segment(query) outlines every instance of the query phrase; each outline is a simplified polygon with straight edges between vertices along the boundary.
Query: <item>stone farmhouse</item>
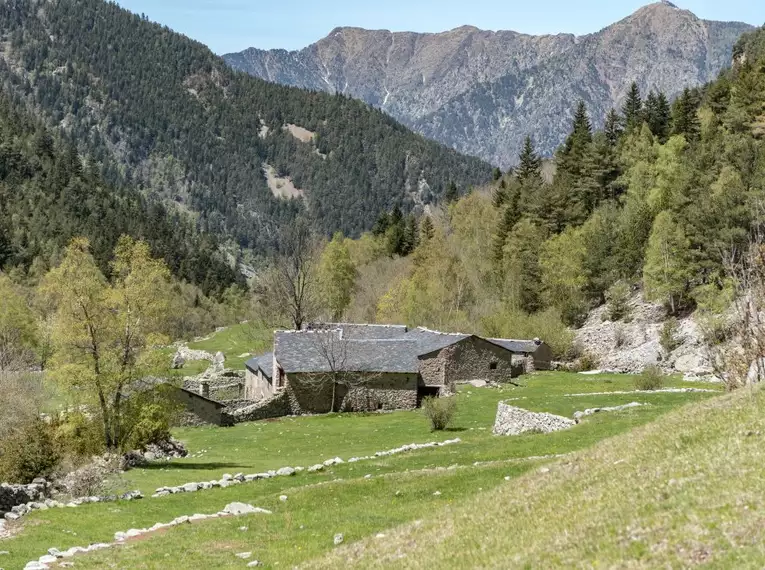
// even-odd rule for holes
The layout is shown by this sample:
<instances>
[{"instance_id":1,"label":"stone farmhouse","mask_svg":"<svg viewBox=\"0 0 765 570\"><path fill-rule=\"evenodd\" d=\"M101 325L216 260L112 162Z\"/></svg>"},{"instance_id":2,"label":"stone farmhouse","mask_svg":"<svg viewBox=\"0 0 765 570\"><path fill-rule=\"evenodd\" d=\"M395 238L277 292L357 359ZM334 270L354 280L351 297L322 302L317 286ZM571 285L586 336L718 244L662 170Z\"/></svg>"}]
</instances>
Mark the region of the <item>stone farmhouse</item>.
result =
<instances>
[{"instance_id":1,"label":"stone farmhouse","mask_svg":"<svg viewBox=\"0 0 765 570\"><path fill-rule=\"evenodd\" d=\"M275 331L273 352L253 358L246 363L244 399L263 403L251 406L251 419L290 413L325 413L331 411L361 411L407 409L418 407L424 397L452 394L457 384L473 381L502 382L529 371L549 369L552 356L549 346L537 339L532 341L484 338L475 335L438 332L423 328L410 329L397 325L336 324L313 325L302 331Z\"/></svg>"}]
</instances>

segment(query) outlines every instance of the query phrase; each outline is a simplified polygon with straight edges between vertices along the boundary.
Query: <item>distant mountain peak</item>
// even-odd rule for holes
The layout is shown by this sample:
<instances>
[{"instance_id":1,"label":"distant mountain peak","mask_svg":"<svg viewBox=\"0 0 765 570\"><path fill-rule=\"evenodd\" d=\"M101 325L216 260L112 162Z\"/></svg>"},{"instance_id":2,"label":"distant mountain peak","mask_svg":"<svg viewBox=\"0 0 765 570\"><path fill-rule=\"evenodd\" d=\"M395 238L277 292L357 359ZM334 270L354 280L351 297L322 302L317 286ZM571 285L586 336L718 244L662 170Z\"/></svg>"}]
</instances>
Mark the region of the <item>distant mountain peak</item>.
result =
<instances>
[{"instance_id":1,"label":"distant mountain peak","mask_svg":"<svg viewBox=\"0 0 765 570\"><path fill-rule=\"evenodd\" d=\"M286 54L256 50L224 56L229 65L268 80L294 86L345 94L362 100L384 111L426 136L504 168L513 165L526 134L533 134L540 151L550 155L568 134L575 99L584 99L597 126L611 107L619 108L631 83L635 80L643 92L661 89L670 99L689 86L701 85L715 78L731 61L733 46L741 34L753 28L743 23L706 21L666 0L647 4L622 20L595 33L582 36L567 34L535 36L509 31L488 32L468 25L439 33L395 33L367 30L343 31L342 36L324 38L303 51Z\"/></svg>"}]
</instances>

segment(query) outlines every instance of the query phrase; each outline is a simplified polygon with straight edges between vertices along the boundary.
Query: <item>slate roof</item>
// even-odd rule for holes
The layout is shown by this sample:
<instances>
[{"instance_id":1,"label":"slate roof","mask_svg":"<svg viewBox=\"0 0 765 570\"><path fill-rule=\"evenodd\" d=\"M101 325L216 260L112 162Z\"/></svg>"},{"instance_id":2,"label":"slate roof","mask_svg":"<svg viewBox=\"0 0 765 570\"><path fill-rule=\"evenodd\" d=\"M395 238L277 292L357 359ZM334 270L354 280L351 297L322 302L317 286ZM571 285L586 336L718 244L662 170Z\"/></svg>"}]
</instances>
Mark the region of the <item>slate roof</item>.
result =
<instances>
[{"instance_id":1,"label":"slate roof","mask_svg":"<svg viewBox=\"0 0 765 570\"><path fill-rule=\"evenodd\" d=\"M321 348L330 346L328 340L323 340L315 335L333 335L335 352L346 351L344 369L355 372L398 373L419 373L419 357L434 353L473 336L468 334L446 333L420 328L409 330L405 326L385 325L325 324L312 330L296 331L276 331L274 338L274 354L286 373L331 373L331 366ZM516 354L536 352L537 346L534 341L526 341L506 339L486 339L487 341ZM264 356L270 361L273 357L269 354Z\"/></svg>"},{"instance_id":2,"label":"slate roof","mask_svg":"<svg viewBox=\"0 0 765 570\"><path fill-rule=\"evenodd\" d=\"M309 325L308 330L342 330L344 338L355 340L381 340L385 339L392 340L404 338L404 335L408 332L408 327L404 325L355 324L349 323L323 323L319 324Z\"/></svg>"},{"instance_id":3,"label":"slate roof","mask_svg":"<svg viewBox=\"0 0 765 570\"><path fill-rule=\"evenodd\" d=\"M254 357L245 362L245 366L253 372L261 371L266 377L270 379L273 373L273 352L270 352Z\"/></svg>"},{"instance_id":4,"label":"slate roof","mask_svg":"<svg viewBox=\"0 0 765 570\"><path fill-rule=\"evenodd\" d=\"M340 340L339 331L276 331L275 336L275 352L279 363L286 373L315 372L332 372L327 358L322 352L322 346L327 346L329 342L337 342L335 350L339 352L346 350L344 369L356 372L369 372L416 373L419 369L417 359L417 343L411 340L401 339ZM328 341L319 339L316 335L333 335L336 340Z\"/></svg>"},{"instance_id":5,"label":"slate roof","mask_svg":"<svg viewBox=\"0 0 765 570\"><path fill-rule=\"evenodd\" d=\"M498 339L490 338L488 341L504 348L516 354L523 353L528 353L530 354L536 352L539 346L535 341L531 340Z\"/></svg>"}]
</instances>

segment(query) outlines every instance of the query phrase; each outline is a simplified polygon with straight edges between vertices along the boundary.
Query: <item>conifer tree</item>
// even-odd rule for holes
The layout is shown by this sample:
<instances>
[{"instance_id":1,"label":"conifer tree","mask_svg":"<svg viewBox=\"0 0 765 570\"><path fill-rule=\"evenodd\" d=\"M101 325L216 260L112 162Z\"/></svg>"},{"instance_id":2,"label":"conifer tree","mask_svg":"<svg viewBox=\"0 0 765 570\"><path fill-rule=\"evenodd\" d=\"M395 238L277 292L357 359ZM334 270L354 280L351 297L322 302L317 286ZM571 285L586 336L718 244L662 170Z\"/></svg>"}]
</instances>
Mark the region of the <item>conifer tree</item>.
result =
<instances>
[{"instance_id":1,"label":"conifer tree","mask_svg":"<svg viewBox=\"0 0 765 570\"><path fill-rule=\"evenodd\" d=\"M684 135L687 141L692 141L698 139L700 131L700 123L697 114L698 106L698 102L692 91L686 88L681 96L675 102L672 109L672 134L677 135Z\"/></svg>"},{"instance_id":2,"label":"conifer tree","mask_svg":"<svg viewBox=\"0 0 765 570\"><path fill-rule=\"evenodd\" d=\"M502 172L499 168L495 167L493 170L493 179L494 181L498 181L502 176Z\"/></svg>"},{"instance_id":3,"label":"conifer tree","mask_svg":"<svg viewBox=\"0 0 765 570\"><path fill-rule=\"evenodd\" d=\"M516 205L509 203L505 208L494 236L492 245L493 259L495 266L501 271L504 247L513 228L520 218Z\"/></svg>"},{"instance_id":4,"label":"conifer tree","mask_svg":"<svg viewBox=\"0 0 765 570\"><path fill-rule=\"evenodd\" d=\"M433 237L435 229L431 220L430 216L426 215L422 219L420 226L420 240L423 244L428 241Z\"/></svg>"},{"instance_id":5,"label":"conifer tree","mask_svg":"<svg viewBox=\"0 0 765 570\"><path fill-rule=\"evenodd\" d=\"M522 183L532 179L541 175L541 160L537 154L530 136L526 136L523 148L519 156L519 164L515 170L516 178Z\"/></svg>"},{"instance_id":6,"label":"conifer tree","mask_svg":"<svg viewBox=\"0 0 765 570\"><path fill-rule=\"evenodd\" d=\"M630 87L626 100L622 108L622 114L624 118L624 125L626 130L630 131L640 127L643 121L643 103L637 82L633 82Z\"/></svg>"},{"instance_id":7,"label":"conifer tree","mask_svg":"<svg viewBox=\"0 0 765 570\"><path fill-rule=\"evenodd\" d=\"M617 144L623 131L621 126L622 118L616 110L612 108L607 115L604 126L604 133L608 142L613 146Z\"/></svg>"},{"instance_id":8,"label":"conifer tree","mask_svg":"<svg viewBox=\"0 0 765 570\"><path fill-rule=\"evenodd\" d=\"M648 96L646 100L645 111L645 120L654 136L663 144L667 139L670 133L671 113L670 105L666 97L663 92L654 93L653 90Z\"/></svg>"},{"instance_id":9,"label":"conifer tree","mask_svg":"<svg viewBox=\"0 0 765 570\"><path fill-rule=\"evenodd\" d=\"M456 184L451 180L448 184L443 196L443 199L446 204L451 204L459 199L459 193Z\"/></svg>"}]
</instances>

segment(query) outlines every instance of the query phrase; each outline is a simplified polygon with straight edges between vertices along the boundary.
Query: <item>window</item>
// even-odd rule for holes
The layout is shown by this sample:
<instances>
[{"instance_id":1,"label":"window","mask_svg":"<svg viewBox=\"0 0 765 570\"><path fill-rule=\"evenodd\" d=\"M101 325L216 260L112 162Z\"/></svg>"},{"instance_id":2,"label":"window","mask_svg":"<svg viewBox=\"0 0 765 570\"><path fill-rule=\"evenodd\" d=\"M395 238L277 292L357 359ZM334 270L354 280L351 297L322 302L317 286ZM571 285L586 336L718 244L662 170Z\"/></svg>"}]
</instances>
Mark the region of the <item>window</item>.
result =
<instances>
[{"instance_id":1,"label":"window","mask_svg":"<svg viewBox=\"0 0 765 570\"><path fill-rule=\"evenodd\" d=\"M489 366L490 370L497 370L498 364L497 362L491 362Z\"/></svg>"}]
</instances>

